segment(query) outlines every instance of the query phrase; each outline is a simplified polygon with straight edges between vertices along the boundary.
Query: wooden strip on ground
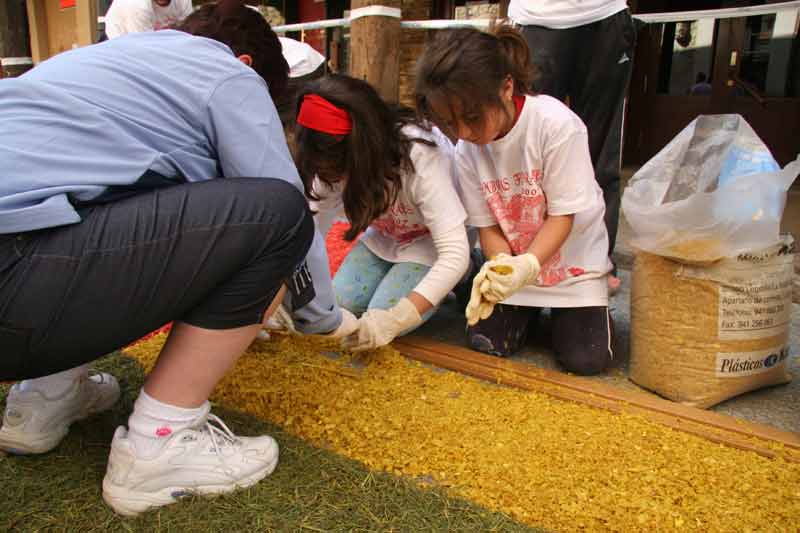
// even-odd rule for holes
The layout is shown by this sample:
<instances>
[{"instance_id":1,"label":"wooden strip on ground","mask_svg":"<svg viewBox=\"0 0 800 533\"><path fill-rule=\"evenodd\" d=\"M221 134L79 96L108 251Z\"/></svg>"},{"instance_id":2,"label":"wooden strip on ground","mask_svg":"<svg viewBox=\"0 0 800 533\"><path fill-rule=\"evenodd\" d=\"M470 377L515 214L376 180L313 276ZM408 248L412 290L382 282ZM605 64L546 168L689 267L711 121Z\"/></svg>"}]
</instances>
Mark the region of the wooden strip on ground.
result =
<instances>
[{"instance_id":1,"label":"wooden strip on ground","mask_svg":"<svg viewBox=\"0 0 800 533\"><path fill-rule=\"evenodd\" d=\"M640 392L620 389L610 385L506 359L490 356L461 347L435 341L419 336L407 336L394 341L393 345L398 351L411 358L492 382L547 394L554 397L612 411L641 415L652 421L723 444L769 457L780 456L793 462L800 462L800 434L781 430L767 425L745 421L710 411L690 407Z\"/></svg>"}]
</instances>

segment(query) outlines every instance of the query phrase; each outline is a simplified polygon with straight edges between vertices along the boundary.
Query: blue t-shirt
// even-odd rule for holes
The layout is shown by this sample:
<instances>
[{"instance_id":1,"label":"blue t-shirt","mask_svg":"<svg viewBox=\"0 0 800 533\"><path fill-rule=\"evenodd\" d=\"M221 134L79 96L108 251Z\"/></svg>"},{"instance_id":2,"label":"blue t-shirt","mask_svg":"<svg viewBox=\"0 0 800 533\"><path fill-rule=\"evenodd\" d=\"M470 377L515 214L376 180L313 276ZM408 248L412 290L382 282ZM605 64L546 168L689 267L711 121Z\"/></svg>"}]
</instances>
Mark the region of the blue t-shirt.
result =
<instances>
[{"instance_id":1,"label":"blue t-shirt","mask_svg":"<svg viewBox=\"0 0 800 533\"><path fill-rule=\"evenodd\" d=\"M131 186L150 170L177 182L206 180L221 177L271 177L284 179L302 190L302 184L287 147L280 120L263 78L238 60L225 44L177 31L170 30L127 35L107 42L59 54L20 77L0 81L0 235L76 223L81 219L72 204L93 200L116 187Z\"/></svg>"}]
</instances>

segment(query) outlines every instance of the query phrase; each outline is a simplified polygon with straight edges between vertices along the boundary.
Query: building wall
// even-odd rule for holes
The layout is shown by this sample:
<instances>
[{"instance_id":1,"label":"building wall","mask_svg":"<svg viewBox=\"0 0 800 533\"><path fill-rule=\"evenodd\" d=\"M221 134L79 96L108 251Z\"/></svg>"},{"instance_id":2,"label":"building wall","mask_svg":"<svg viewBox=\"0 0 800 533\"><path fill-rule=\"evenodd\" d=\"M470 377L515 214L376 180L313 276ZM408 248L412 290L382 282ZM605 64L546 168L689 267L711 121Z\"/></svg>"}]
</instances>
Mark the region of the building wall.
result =
<instances>
[{"instance_id":1,"label":"building wall","mask_svg":"<svg viewBox=\"0 0 800 533\"><path fill-rule=\"evenodd\" d=\"M325 3L324 0L298 0L297 4L298 22L309 22L326 19ZM304 41L314 48L323 55L326 55L325 30L315 30L307 31L303 37Z\"/></svg>"}]
</instances>

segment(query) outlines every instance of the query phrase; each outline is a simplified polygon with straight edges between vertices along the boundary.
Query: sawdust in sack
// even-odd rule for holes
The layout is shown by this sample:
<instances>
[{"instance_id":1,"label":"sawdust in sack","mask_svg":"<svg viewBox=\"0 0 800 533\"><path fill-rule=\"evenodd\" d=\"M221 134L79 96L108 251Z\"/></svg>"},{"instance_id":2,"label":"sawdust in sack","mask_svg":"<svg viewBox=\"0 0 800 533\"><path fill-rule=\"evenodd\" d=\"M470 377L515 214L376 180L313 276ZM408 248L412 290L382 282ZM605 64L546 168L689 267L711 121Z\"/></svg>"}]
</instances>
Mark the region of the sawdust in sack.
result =
<instances>
[{"instance_id":1,"label":"sawdust in sack","mask_svg":"<svg viewBox=\"0 0 800 533\"><path fill-rule=\"evenodd\" d=\"M641 386L672 400L696 407L706 408L740 394L768 386L787 383L792 379L787 369L790 357L789 342L792 301L793 255L791 237L785 237L783 243L757 253L747 253L707 265L687 264L645 252L637 253L633 271L631 299L631 346L630 379ZM702 249L709 244L700 240L695 246ZM686 242L685 248L691 254L692 245Z\"/></svg>"}]
</instances>

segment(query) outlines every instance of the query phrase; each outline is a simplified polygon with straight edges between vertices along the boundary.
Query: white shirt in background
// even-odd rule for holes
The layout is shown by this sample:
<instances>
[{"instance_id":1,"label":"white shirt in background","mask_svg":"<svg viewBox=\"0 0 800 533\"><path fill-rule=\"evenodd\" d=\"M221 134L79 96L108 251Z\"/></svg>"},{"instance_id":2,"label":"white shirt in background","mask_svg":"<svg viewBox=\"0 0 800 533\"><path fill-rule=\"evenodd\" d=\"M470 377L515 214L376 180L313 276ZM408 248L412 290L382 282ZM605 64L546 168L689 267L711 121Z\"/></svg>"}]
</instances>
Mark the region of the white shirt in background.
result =
<instances>
[{"instance_id":1,"label":"white shirt in background","mask_svg":"<svg viewBox=\"0 0 800 533\"><path fill-rule=\"evenodd\" d=\"M566 29L588 24L602 20L628 8L626 0L510 0L508 11L508 16L515 24L541 26L553 29Z\"/></svg>"},{"instance_id":2,"label":"white shirt in background","mask_svg":"<svg viewBox=\"0 0 800 533\"><path fill-rule=\"evenodd\" d=\"M394 205L371 224L360 240L375 255L391 263L413 262L433 267L414 290L436 306L461 279L468 263L468 248L464 224L467 215L457 193L453 180L452 155L443 136L429 133L415 126L409 125L403 128L403 133L412 138L422 138L437 142L436 147L413 142L410 154L416 172L402 174L402 188ZM320 214L316 216L320 231L326 234L335 218L343 214L342 185L330 190L323 185L314 189L322 199L311 207ZM454 250L450 258L440 253L442 240L447 251ZM435 239L441 241L438 248Z\"/></svg>"},{"instance_id":3,"label":"white shirt in background","mask_svg":"<svg viewBox=\"0 0 800 533\"><path fill-rule=\"evenodd\" d=\"M606 275L611 269L608 253L608 238L603 218L605 209L602 191L596 182L589 152L587 130L581 119L559 100L546 95L526 96L524 105L516 124L505 136L484 146L461 141L456 145L456 163L463 203L468 214L467 224L476 227L500 226L515 255L527 252L547 216L575 214L571 232L558 252L544 264L536 284L525 287L501 303L537 307L571 307L606 306L608 301Z\"/></svg>"},{"instance_id":4,"label":"white shirt in background","mask_svg":"<svg viewBox=\"0 0 800 533\"><path fill-rule=\"evenodd\" d=\"M321 65L325 62L325 57L311 46L305 43L292 39L283 37L279 37L282 47L282 53L290 68L290 78L297 78L312 73Z\"/></svg>"},{"instance_id":5,"label":"white shirt in background","mask_svg":"<svg viewBox=\"0 0 800 533\"><path fill-rule=\"evenodd\" d=\"M193 9L191 0L172 0L169 6L165 7L158 6L153 0L114 0L105 15L105 32L109 39L132 33L160 30L171 26L179 22L191 13Z\"/></svg>"}]
</instances>

